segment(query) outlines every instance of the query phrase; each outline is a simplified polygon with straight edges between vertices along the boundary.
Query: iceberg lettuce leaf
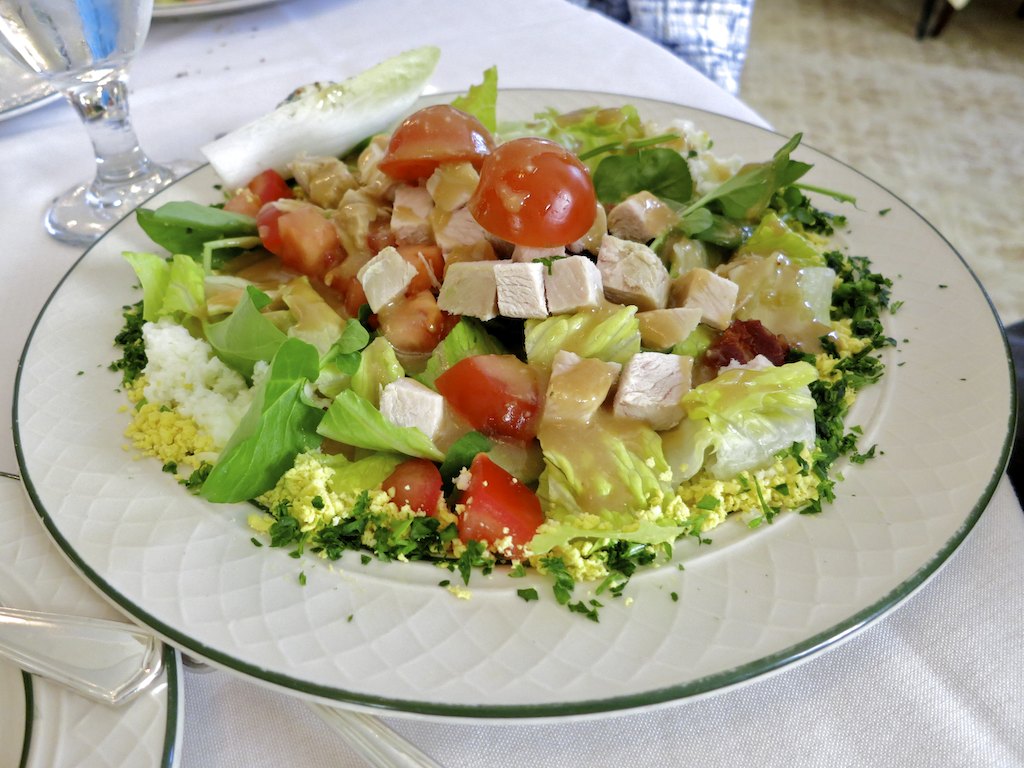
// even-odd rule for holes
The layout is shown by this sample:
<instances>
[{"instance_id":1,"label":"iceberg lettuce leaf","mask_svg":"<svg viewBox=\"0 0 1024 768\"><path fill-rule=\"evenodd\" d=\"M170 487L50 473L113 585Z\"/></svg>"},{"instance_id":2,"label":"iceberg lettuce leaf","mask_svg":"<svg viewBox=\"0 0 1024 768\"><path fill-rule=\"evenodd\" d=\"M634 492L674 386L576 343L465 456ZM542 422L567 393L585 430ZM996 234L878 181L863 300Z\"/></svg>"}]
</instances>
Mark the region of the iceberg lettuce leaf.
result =
<instances>
[{"instance_id":1,"label":"iceberg lettuce leaf","mask_svg":"<svg viewBox=\"0 0 1024 768\"><path fill-rule=\"evenodd\" d=\"M143 289L143 317L148 323L165 316L170 316L179 319L185 316L201 317L205 312L204 270L188 255L177 254L168 260L154 253L142 252L125 252L123 256L133 268Z\"/></svg>"},{"instance_id":2,"label":"iceberg lettuce leaf","mask_svg":"<svg viewBox=\"0 0 1024 768\"><path fill-rule=\"evenodd\" d=\"M661 434L665 455L677 484L689 479L704 466L716 479L729 479L744 471L766 465L779 452L797 443L813 446L815 439L815 403L808 386L817 379L816 367L803 361L758 370L739 368L723 370L716 378L693 389L682 398L686 414L679 426Z\"/></svg>"},{"instance_id":3,"label":"iceberg lettuce leaf","mask_svg":"<svg viewBox=\"0 0 1024 768\"><path fill-rule=\"evenodd\" d=\"M636 317L636 306L608 304L591 310L585 310L569 315L559 315L540 320L527 320L525 328L525 346L528 362L544 367L550 367L556 353L563 349L584 357L625 364L632 356L640 351L641 341L638 321Z\"/></svg>"},{"instance_id":4,"label":"iceberg lettuce leaf","mask_svg":"<svg viewBox=\"0 0 1024 768\"><path fill-rule=\"evenodd\" d=\"M792 229L773 212L767 212L751 235L737 252L736 257L751 254L770 256L777 253L783 253L791 263L801 267L810 266L823 267L825 262L822 252L805 237Z\"/></svg>"},{"instance_id":5,"label":"iceberg lettuce leaf","mask_svg":"<svg viewBox=\"0 0 1024 768\"><path fill-rule=\"evenodd\" d=\"M365 490L379 487L400 463L407 461L407 457L400 454L383 452L373 454L354 461L349 460L339 454L321 457L320 462L334 470L330 483L331 489L340 494L358 494Z\"/></svg>"},{"instance_id":6,"label":"iceberg lettuce leaf","mask_svg":"<svg viewBox=\"0 0 1024 768\"><path fill-rule=\"evenodd\" d=\"M490 334L479 320L463 316L459 321L435 349L428 360L425 369L412 377L421 383L432 388L438 376L465 358L477 355L492 354L508 354L504 345Z\"/></svg>"},{"instance_id":7,"label":"iceberg lettuce leaf","mask_svg":"<svg viewBox=\"0 0 1024 768\"><path fill-rule=\"evenodd\" d=\"M542 534L531 543L531 551L540 554L573 538L614 538L645 543L659 543L673 540L685 531L675 515L669 468L664 457L658 433L642 422L619 419L604 411L595 414L587 421L562 422L542 424L539 436L544 456L544 465L537 491L546 511L548 522L542 528Z\"/></svg>"},{"instance_id":8,"label":"iceberg lettuce leaf","mask_svg":"<svg viewBox=\"0 0 1024 768\"><path fill-rule=\"evenodd\" d=\"M377 336L362 352L358 367L351 378L350 389L375 407L379 407L380 393L386 385L403 377L405 373L393 347L384 336Z\"/></svg>"}]
</instances>

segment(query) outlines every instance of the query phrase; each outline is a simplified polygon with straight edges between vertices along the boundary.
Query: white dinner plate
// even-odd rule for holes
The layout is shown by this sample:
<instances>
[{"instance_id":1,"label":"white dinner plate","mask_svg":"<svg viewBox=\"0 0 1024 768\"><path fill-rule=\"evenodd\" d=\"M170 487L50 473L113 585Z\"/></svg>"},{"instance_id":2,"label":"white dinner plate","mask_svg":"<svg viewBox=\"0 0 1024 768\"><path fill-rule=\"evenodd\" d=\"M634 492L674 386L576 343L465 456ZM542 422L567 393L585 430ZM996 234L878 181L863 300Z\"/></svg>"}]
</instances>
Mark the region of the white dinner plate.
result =
<instances>
[{"instance_id":1,"label":"white dinner plate","mask_svg":"<svg viewBox=\"0 0 1024 768\"><path fill-rule=\"evenodd\" d=\"M246 10L273 3L280 0L156 0L153 12L153 19L171 18L226 13Z\"/></svg>"},{"instance_id":2,"label":"white dinner plate","mask_svg":"<svg viewBox=\"0 0 1024 768\"><path fill-rule=\"evenodd\" d=\"M143 693L117 709L89 701L48 680L28 675L0 659L0 768L52 768L88 765L97 768L173 768L178 762L178 748L183 713L180 656L172 647L166 645L163 655L164 672ZM53 544L15 480L0 477L0 603L21 608L110 619L125 620L75 572Z\"/></svg>"},{"instance_id":3,"label":"white dinner plate","mask_svg":"<svg viewBox=\"0 0 1024 768\"><path fill-rule=\"evenodd\" d=\"M60 98L60 94L55 91L53 87L37 76L22 69L6 53L0 52L0 120L5 120L33 110Z\"/></svg>"},{"instance_id":4,"label":"white dinner plate","mask_svg":"<svg viewBox=\"0 0 1024 768\"><path fill-rule=\"evenodd\" d=\"M153 248L131 219L120 224L81 258L54 292L27 341L18 380L14 421L19 462L35 505L55 540L87 577L120 606L189 654L307 697L406 714L478 718L538 718L589 714L645 707L717 691L785 667L848 637L899 603L926 581L955 550L983 512L1006 463L1013 420L1012 376L1005 339L991 305L968 268L936 230L889 192L840 162L801 145L794 157L814 163L806 182L851 194L859 202L840 207L850 220L850 252L871 257L877 270L892 277L900 310L884 321L899 347L883 354L889 373L857 402L850 421L863 427L862 449L877 443L880 455L863 465L845 466L837 500L818 516L787 514L753 532L736 519L711 532L712 545L680 544L673 565L636 573L621 600L605 596L597 624L556 604L546 579L473 575L470 600L458 599L438 584L453 574L426 563L368 563L350 551L336 564L252 544L246 522L250 505L212 506L188 494L153 460L138 460L125 448L126 402L107 366L116 356L111 341L122 325L121 307L141 299L121 251ZM718 155L767 160L786 138L728 118L660 102L595 93L509 90L498 99L502 118L523 118L549 105L566 110L597 104L634 103L648 119L690 118L711 133ZM204 167L151 201L220 199L212 171ZM543 599L527 603L516 592L535 585ZM822 207L838 211L840 204L822 199ZM573 598L590 599L583 584Z\"/></svg>"}]
</instances>

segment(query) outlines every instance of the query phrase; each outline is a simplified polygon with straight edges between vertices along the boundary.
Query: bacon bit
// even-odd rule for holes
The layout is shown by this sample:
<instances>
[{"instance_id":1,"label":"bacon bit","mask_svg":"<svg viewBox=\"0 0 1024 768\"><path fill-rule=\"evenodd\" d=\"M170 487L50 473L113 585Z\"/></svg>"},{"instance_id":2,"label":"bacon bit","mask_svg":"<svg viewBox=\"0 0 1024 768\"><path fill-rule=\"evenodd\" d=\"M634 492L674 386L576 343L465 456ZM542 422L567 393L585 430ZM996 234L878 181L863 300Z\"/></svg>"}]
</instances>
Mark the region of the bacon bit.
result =
<instances>
[{"instance_id":1,"label":"bacon bit","mask_svg":"<svg viewBox=\"0 0 1024 768\"><path fill-rule=\"evenodd\" d=\"M756 320L734 320L715 342L705 352L705 361L708 365L719 368L723 367L734 361L745 365L757 356L762 355L777 366L784 363L790 347L784 337L774 334Z\"/></svg>"}]
</instances>

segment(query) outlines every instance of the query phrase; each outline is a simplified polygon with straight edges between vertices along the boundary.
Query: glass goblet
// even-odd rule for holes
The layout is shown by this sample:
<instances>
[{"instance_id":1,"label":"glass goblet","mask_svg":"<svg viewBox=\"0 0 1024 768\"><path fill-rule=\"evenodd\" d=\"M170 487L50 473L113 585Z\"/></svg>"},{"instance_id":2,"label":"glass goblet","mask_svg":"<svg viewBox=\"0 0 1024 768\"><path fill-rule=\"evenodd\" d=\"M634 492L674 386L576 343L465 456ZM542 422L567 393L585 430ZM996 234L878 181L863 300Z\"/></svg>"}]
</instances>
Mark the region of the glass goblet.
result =
<instances>
[{"instance_id":1,"label":"glass goblet","mask_svg":"<svg viewBox=\"0 0 1024 768\"><path fill-rule=\"evenodd\" d=\"M84 123L95 151L96 175L91 182L77 186L55 198L43 221L48 232L61 241L81 245L89 244L147 198L177 178L176 170L155 163L143 152L130 121L128 105L127 67L148 33L154 0L0 0L0 47L6 49L21 66L41 76L64 94Z\"/></svg>"}]
</instances>

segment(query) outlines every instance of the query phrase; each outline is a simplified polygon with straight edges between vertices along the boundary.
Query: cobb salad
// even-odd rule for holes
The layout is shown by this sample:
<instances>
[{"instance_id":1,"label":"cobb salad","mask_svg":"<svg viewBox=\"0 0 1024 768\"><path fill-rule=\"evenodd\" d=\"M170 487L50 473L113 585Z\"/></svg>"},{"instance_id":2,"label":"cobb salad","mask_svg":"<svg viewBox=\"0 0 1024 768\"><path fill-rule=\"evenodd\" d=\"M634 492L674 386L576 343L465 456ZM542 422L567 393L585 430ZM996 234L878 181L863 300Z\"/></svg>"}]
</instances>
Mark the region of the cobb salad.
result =
<instances>
[{"instance_id":1,"label":"cobb salad","mask_svg":"<svg viewBox=\"0 0 1024 768\"><path fill-rule=\"evenodd\" d=\"M754 162L716 156L711 137L686 120L655 126L631 107L542 112L527 122L498 124L496 70L449 103L411 109L436 60L437 50L418 48L343 83L302 88L273 114L204 148L224 184L222 203L173 202L137 212L138 223L161 250L123 254L140 280L142 300L125 309L118 369L132 407L127 434L135 451L158 458L186 489L213 503L251 502L253 542L334 561L353 549L363 558L433 561L450 572L438 583L465 598L473 571L505 567L512 578L531 567L551 577L553 598L596 621L602 598L620 596L636 568L667 562L678 539L705 536L731 514L758 528L785 510L815 513L833 498L837 460L870 458L845 420L858 390L881 377L890 281L835 244L845 220L815 207L808 194L843 195L800 185L810 166L790 158L801 137L792 137L770 158ZM540 599L535 589L522 589L523 600Z\"/></svg>"}]
</instances>

